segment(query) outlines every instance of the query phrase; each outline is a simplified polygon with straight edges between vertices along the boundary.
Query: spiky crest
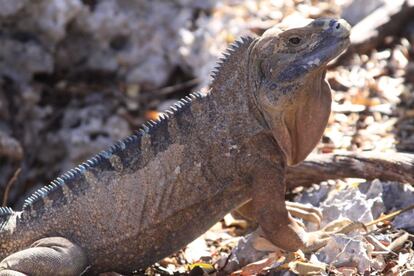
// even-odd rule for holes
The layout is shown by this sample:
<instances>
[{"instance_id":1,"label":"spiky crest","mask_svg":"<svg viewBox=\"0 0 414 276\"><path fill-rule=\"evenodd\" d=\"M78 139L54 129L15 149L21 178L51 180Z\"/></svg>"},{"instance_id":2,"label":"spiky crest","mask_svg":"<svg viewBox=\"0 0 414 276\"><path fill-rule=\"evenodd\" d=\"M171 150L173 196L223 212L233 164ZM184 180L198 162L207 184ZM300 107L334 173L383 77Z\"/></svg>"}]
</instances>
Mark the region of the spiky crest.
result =
<instances>
[{"instance_id":1,"label":"spiky crest","mask_svg":"<svg viewBox=\"0 0 414 276\"><path fill-rule=\"evenodd\" d=\"M80 179L85 171L97 168L105 168L104 164L106 160L114 154L118 155L130 146L139 144L142 136L147 134L151 136L160 125L174 117L178 113L191 104L196 99L204 97L201 93L195 92L178 101L161 115L156 122L151 120L143 124L140 130L129 136L117 142L108 149L103 151L81 164L58 177L48 185L37 190L25 200L23 207L23 211L38 210L43 207L43 198L50 197L59 199L59 188L70 183L76 185L77 179ZM231 44L219 60L211 76L213 79L212 85L222 78L226 78L226 70L234 71L234 62L239 62L240 57L248 48L254 38L250 37L243 37Z\"/></svg>"},{"instance_id":2,"label":"spiky crest","mask_svg":"<svg viewBox=\"0 0 414 276\"><path fill-rule=\"evenodd\" d=\"M7 216L12 214L13 212L13 210L9 207L0 207L0 218L4 216Z\"/></svg>"},{"instance_id":3,"label":"spiky crest","mask_svg":"<svg viewBox=\"0 0 414 276\"><path fill-rule=\"evenodd\" d=\"M114 144L107 150L102 151L93 157L74 168L68 171L54 180L48 185L40 188L27 198L26 199L23 206L23 211L37 210L43 206L43 198L49 197L60 199L58 194L54 197L54 193L58 193L60 187L72 183L81 177L84 172L88 170L104 167L103 163L110 157L115 154L118 155L127 148L139 144L143 135L153 135L155 131L162 123L167 122L187 107L189 107L193 101L204 97L201 93L195 92L178 101L161 115L155 122L151 120L143 124L140 130L134 132L134 134L120 140ZM7 207L5 208L0 208L0 219L3 214L8 214L13 211Z\"/></svg>"},{"instance_id":4,"label":"spiky crest","mask_svg":"<svg viewBox=\"0 0 414 276\"><path fill-rule=\"evenodd\" d=\"M240 38L229 45L223 55L218 61L211 73L210 76L212 79L212 83L211 85L214 89L215 83L219 82L223 78L228 78L228 72L226 71L234 72L235 66L231 63L236 62L240 62L240 58L243 53L247 50L252 42L253 42L254 38L250 36L246 36Z\"/></svg>"},{"instance_id":5,"label":"spiky crest","mask_svg":"<svg viewBox=\"0 0 414 276\"><path fill-rule=\"evenodd\" d=\"M9 207L0 207L0 229L4 229L3 228L6 224L9 217L9 216L13 214L13 210Z\"/></svg>"}]
</instances>

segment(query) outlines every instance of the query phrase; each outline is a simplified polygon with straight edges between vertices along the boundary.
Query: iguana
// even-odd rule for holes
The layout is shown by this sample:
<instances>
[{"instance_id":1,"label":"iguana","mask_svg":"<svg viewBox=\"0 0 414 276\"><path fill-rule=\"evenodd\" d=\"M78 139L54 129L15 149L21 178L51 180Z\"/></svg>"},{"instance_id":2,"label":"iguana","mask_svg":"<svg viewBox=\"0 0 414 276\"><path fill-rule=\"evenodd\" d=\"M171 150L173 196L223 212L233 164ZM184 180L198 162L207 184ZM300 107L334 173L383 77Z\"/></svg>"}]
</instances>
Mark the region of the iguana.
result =
<instances>
[{"instance_id":1,"label":"iguana","mask_svg":"<svg viewBox=\"0 0 414 276\"><path fill-rule=\"evenodd\" d=\"M21 212L4 207L0 212L0 275L78 275L86 269L91 273L110 271L128 273L139 268L144 268L184 246L204 232L227 213L250 200L253 214L269 240L283 249L291 251L312 246L318 242L318 232L306 233L288 213L284 199L285 189L284 176L287 165L294 165L305 159L320 139L328 120L331 102L330 88L325 79L326 65L349 46L349 26L344 20L328 19L316 19L305 27L285 30L273 27L257 38L247 37L237 41L230 47L214 73L210 91L206 93L194 93L181 100L156 122L149 122L139 131L59 177L27 198Z\"/></svg>"}]
</instances>

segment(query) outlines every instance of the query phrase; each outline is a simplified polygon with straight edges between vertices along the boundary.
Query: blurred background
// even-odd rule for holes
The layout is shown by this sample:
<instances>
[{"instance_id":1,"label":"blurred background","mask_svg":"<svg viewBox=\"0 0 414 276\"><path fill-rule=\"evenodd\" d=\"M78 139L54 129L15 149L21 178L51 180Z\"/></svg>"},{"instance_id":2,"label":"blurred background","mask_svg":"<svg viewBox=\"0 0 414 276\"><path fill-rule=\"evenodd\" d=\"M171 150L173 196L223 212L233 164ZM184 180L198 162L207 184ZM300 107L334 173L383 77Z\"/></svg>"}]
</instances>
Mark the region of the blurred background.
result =
<instances>
[{"instance_id":1,"label":"blurred background","mask_svg":"<svg viewBox=\"0 0 414 276\"><path fill-rule=\"evenodd\" d=\"M376 150L381 151L414 151L414 50L414 0L328 0L324 1L298 0L270 0L256 1L224 0L164 0L143 1L128 0L0 0L0 198L3 204L19 209L25 196L63 172L138 129L144 121L155 118L178 99L197 89L209 89L210 71L227 45L242 35L259 35L268 28L279 23L285 26L304 26L308 19L328 16L345 18L352 26L352 46L346 54L331 64L327 77L333 89L333 111L325 135L315 151L324 153L331 152Z\"/></svg>"}]
</instances>

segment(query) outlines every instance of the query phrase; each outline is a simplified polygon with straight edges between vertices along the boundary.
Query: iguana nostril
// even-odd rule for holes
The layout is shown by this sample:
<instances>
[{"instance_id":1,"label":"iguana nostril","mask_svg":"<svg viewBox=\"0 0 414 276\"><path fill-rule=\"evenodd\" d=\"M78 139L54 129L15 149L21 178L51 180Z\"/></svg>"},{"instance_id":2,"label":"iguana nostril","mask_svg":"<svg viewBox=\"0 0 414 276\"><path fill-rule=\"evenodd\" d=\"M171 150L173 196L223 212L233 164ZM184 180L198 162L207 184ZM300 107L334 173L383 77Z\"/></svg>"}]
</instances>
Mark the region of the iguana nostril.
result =
<instances>
[{"instance_id":1,"label":"iguana nostril","mask_svg":"<svg viewBox=\"0 0 414 276\"><path fill-rule=\"evenodd\" d=\"M345 20L341 19L337 20L336 20L334 24L331 27L335 36L338 36L343 38L348 37L349 37L351 29L351 26Z\"/></svg>"}]
</instances>

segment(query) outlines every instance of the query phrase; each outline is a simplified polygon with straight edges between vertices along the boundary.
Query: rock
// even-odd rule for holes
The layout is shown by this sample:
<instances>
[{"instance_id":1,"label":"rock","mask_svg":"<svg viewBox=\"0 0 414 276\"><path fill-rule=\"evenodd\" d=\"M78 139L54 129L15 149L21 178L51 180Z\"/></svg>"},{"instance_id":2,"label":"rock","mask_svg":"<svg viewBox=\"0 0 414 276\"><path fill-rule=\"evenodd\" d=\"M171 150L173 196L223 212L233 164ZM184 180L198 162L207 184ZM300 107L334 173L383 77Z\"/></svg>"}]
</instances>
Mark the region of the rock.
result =
<instances>
[{"instance_id":1,"label":"rock","mask_svg":"<svg viewBox=\"0 0 414 276\"><path fill-rule=\"evenodd\" d=\"M383 185L384 196L383 197L385 206L387 210L387 213L401 209L409 206L414 205L414 187L408 184L403 185L395 182L384 182ZM397 216L392 223L395 228L401 228L405 229L410 232L414 232L414 210L410 210Z\"/></svg>"},{"instance_id":2,"label":"rock","mask_svg":"<svg viewBox=\"0 0 414 276\"><path fill-rule=\"evenodd\" d=\"M385 4L385 0L353 0L347 5L343 8L341 16L344 19L353 26L355 25L375 10Z\"/></svg>"},{"instance_id":3,"label":"rock","mask_svg":"<svg viewBox=\"0 0 414 276\"><path fill-rule=\"evenodd\" d=\"M30 41L24 42L10 38L0 36L0 76L7 77L19 82L29 80L35 73L52 73L54 68L53 58L37 41Z\"/></svg>"},{"instance_id":4,"label":"rock","mask_svg":"<svg viewBox=\"0 0 414 276\"><path fill-rule=\"evenodd\" d=\"M240 239L236 247L232 251L231 255L228 259L226 266L223 269L224 272L229 273L235 271L248 264L259 260L265 257L269 253L267 252L256 249L255 244L258 239L260 239L260 235L262 234L261 230L256 230L256 231Z\"/></svg>"},{"instance_id":5,"label":"rock","mask_svg":"<svg viewBox=\"0 0 414 276\"><path fill-rule=\"evenodd\" d=\"M395 182L386 182L375 180L359 184L358 187L348 186L344 188L338 189L333 186L323 186L319 189L311 188L306 191L295 198L295 201L302 203L310 203L321 208L323 215L322 226L339 218L347 218L353 221L357 221L367 223L380 216L381 213L389 213L409 206L414 205L414 188L407 184L403 184ZM409 211L396 217L393 222L394 227L399 228L403 228L410 231L414 231L414 211Z\"/></svg>"},{"instance_id":6,"label":"rock","mask_svg":"<svg viewBox=\"0 0 414 276\"><path fill-rule=\"evenodd\" d=\"M403 28L414 14L414 1L406 0L397 0L393 1L385 1L385 3L377 8L371 13L363 19L358 22L352 29L351 34L351 41L353 49L359 53L366 53L374 49L386 36L399 34Z\"/></svg>"},{"instance_id":7,"label":"rock","mask_svg":"<svg viewBox=\"0 0 414 276\"><path fill-rule=\"evenodd\" d=\"M327 183L323 183L320 185L315 185L312 187L306 190L306 192L302 193L301 193L295 197L295 201L305 204L310 204L318 207L320 203L324 201L328 195L328 194L331 189L331 185L330 187Z\"/></svg>"},{"instance_id":8,"label":"rock","mask_svg":"<svg viewBox=\"0 0 414 276\"><path fill-rule=\"evenodd\" d=\"M61 128L55 133L48 135L48 141L52 144L63 144L68 157L61 165L62 170L67 170L86 160L101 150L106 148L114 142L129 135L130 131L128 123L118 115L112 113L116 108L116 102L112 103L108 103L103 95L95 94L90 94L83 100L87 107L83 107L80 101L73 99L65 109L61 122ZM41 153L39 157L48 162L58 157L49 152Z\"/></svg>"},{"instance_id":9,"label":"rock","mask_svg":"<svg viewBox=\"0 0 414 276\"><path fill-rule=\"evenodd\" d=\"M357 221L365 223L369 222L379 215L380 213L386 211L382 199L382 187L379 181L371 183L369 190L364 193L360 191L360 189L352 187L347 187L339 190L332 189L325 200L319 204L319 208L321 208L323 215L321 226L323 226L336 219L347 218L353 221Z\"/></svg>"},{"instance_id":10,"label":"rock","mask_svg":"<svg viewBox=\"0 0 414 276\"><path fill-rule=\"evenodd\" d=\"M0 20L2 31L0 38L0 76L6 76L20 82L29 82L35 74L42 73L50 74L80 72L92 72L101 71L112 74L130 83L139 83L151 88L162 86L175 68L182 61L178 47L183 44L180 30L189 28L195 9L211 8L213 1L139 1L127 0L123 1L101 0L91 4L86 1L75 0L1 1Z\"/></svg>"},{"instance_id":11,"label":"rock","mask_svg":"<svg viewBox=\"0 0 414 276\"><path fill-rule=\"evenodd\" d=\"M370 270L371 264L371 258L370 253L372 249L370 244L366 243L362 235L360 234L355 234L352 236L346 236L342 234L334 234L331 238L326 246L317 253L318 260L327 264L331 264L336 267L357 267L359 272L363 273Z\"/></svg>"},{"instance_id":12,"label":"rock","mask_svg":"<svg viewBox=\"0 0 414 276\"><path fill-rule=\"evenodd\" d=\"M6 0L0 0L0 7L1 7L0 11L0 15L1 17L5 17L13 15L19 11L26 3L29 0L16 0L12 1Z\"/></svg>"}]
</instances>

